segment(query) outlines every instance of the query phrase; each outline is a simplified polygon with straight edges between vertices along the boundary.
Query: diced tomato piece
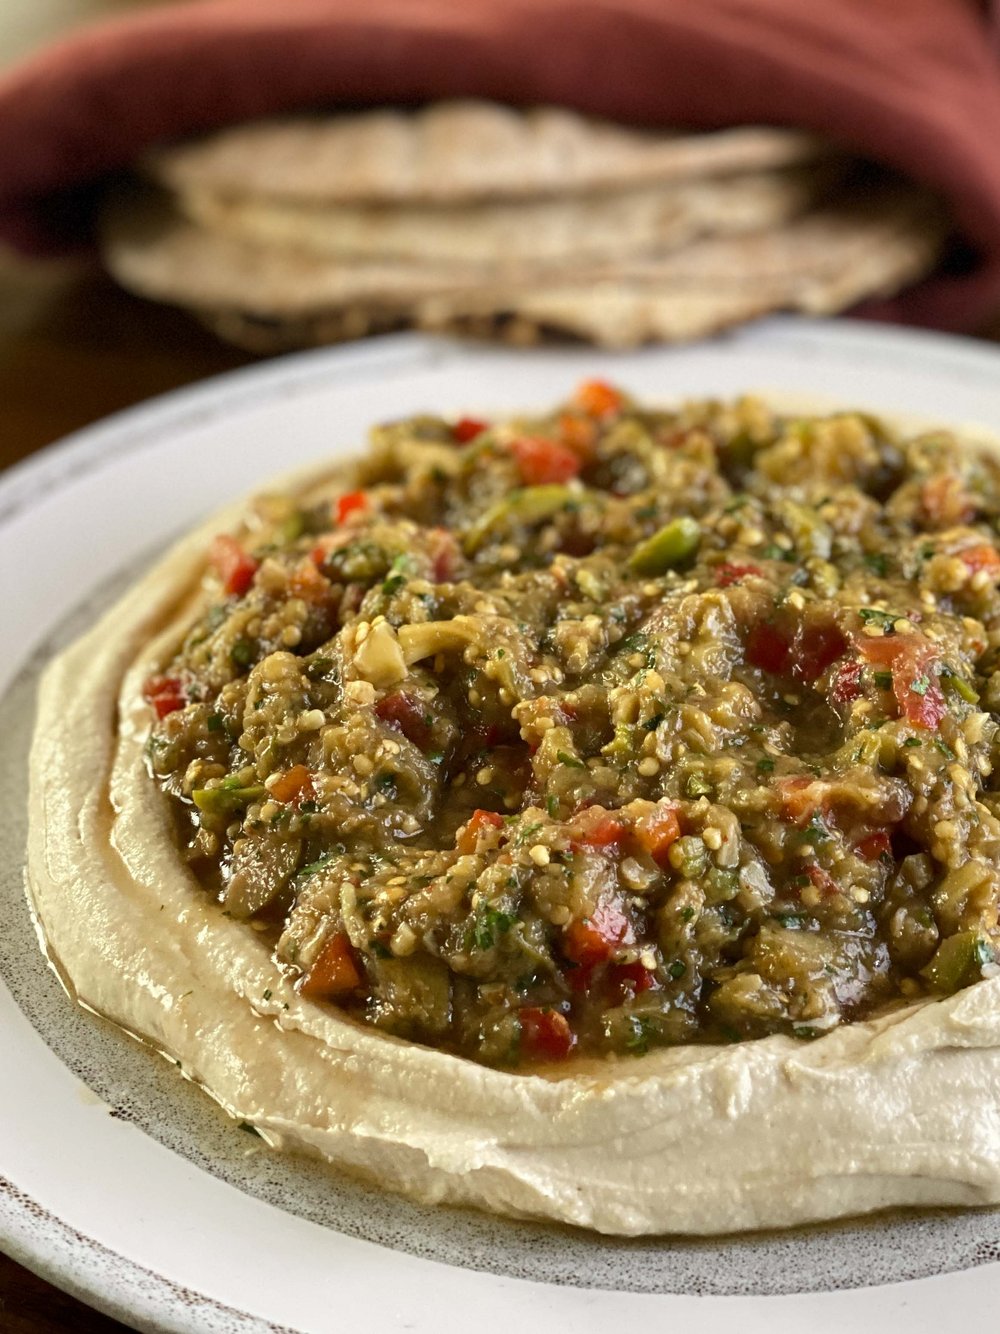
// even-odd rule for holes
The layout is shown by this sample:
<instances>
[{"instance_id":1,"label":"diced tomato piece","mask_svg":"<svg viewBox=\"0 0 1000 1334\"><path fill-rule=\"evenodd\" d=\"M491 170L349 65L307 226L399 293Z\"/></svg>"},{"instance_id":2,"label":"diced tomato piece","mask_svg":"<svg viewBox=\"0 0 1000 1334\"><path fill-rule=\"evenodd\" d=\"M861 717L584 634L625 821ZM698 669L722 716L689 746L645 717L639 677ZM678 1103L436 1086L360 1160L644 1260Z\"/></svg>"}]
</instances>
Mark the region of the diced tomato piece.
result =
<instances>
[{"instance_id":1,"label":"diced tomato piece","mask_svg":"<svg viewBox=\"0 0 1000 1334\"><path fill-rule=\"evenodd\" d=\"M406 691L397 691L383 697L375 706L376 715L398 729L404 736L421 750L426 749L430 743L431 732L424 706L420 698Z\"/></svg>"},{"instance_id":2,"label":"diced tomato piece","mask_svg":"<svg viewBox=\"0 0 1000 1334\"><path fill-rule=\"evenodd\" d=\"M789 661L790 643L786 636L775 627L765 622L760 622L751 627L746 640L746 659L752 665L776 675L781 675L787 672Z\"/></svg>"},{"instance_id":3,"label":"diced tomato piece","mask_svg":"<svg viewBox=\"0 0 1000 1334\"><path fill-rule=\"evenodd\" d=\"M362 511L367 507L368 499L364 491L355 491L339 497L335 503L335 515L337 524L344 524L350 515Z\"/></svg>"},{"instance_id":4,"label":"diced tomato piece","mask_svg":"<svg viewBox=\"0 0 1000 1334\"><path fill-rule=\"evenodd\" d=\"M338 932L327 939L310 971L300 986L301 995L314 1000L328 1000L340 998L358 989L363 981L349 938L345 932Z\"/></svg>"},{"instance_id":5,"label":"diced tomato piece","mask_svg":"<svg viewBox=\"0 0 1000 1334\"><path fill-rule=\"evenodd\" d=\"M480 835L488 829L498 829L504 826L504 818L499 813L483 809L476 809L456 839L456 849L460 854L467 855L473 853L476 849Z\"/></svg>"},{"instance_id":6,"label":"diced tomato piece","mask_svg":"<svg viewBox=\"0 0 1000 1334\"><path fill-rule=\"evenodd\" d=\"M523 482L527 485L534 485L565 482L577 476L581 469L581 460L575 452L556 440L524 436L511 441L510 448L517 462Z\"/></svg>"},{"instance_id":7,"label":"diced tomato piece","mask_svg":"<svg viewBox=\"0 0 1000 1334\"><path fill-rule=\"evenodd\" d=\"M829 698L832 702L839 704L849 703L860 697L862 692L861 685L862 665L860 661L853 659L843 663L834 674L830 683Z\"/></svg>"},{"instance_id":8,"label":"diced tomato piece","mask_svg":"<svg viewBox=\"0 0 1000 1334\"><path fill-rule=\"evenodd\" d=\"M723 562L715 567L714 573L716 585L722 588L729 587L748 576L760 576L762 572L756 565L730 562Z\"/></svg>"},{"instance_id":9,"label":"diced tomato piece","mask_svg":"<svg viewBox=\"0 0 1000 1334\"><path fill-rule=\"evenodd\" d=\"M214 538L209 550L209 561L221 578L225 593L242 597L248 590L260 563L247 553L239 542L229 534L220 534Z\"/></svg>"},{"instance_id":10,"label":"diced tomato piece","mask_svg":"<svg viewBox=\"0 0 1000 1334\"><path fill-rule=\"evenodd\" d=\"M780 778L774 785L780 795L783 817L792 821L797 825L804 826L823 805L823 786L816 780L807 776Z\"/></svg>"},{"instance_id":11,"label":"diced tomato piece","mask_svg":"<svg viewBox=\"0 0 1000 1334\"><path fill-rule=\"evenodd\" d=\"M573 820L573 838L575 843L598 847L606 847L619 843L625 832L625 826L612 814L600 807L594 807L579 811Z\"/></svg>"},{"instance_id":12,"label":"diced tomato piece","mask_svg":"<svg viewBox=\"0 0 1000 1334\"><path fill-rule=\"evenodd\" d=\"M984 570L992 574L1000 574L1000 553L990 544L981 544L966 549L959 553L960 558L973 573Z\"/></svg>"},{"instance_id":13,"label":"diced tomato piece","mask_svg":"<svg viewBox=\"0 0 1000 1334\"><path fill-rule=\"evenodd\" d=\"M272 784L268 788L269 795L278 802L287 803L310 799L315 795L310 771L305 765L297 764L286 771Z\"/></svg>"},{"instance_id":14,"label":"diced tomato piece","mask_svg":"<svg viewBox=\"0 0 1000 1334\"><path fill-rule=\"evenodd\" d=\"M814 864L807 867L805 872L812 884L824 894L831 895L838 892L838 885L824 868Z\"/></svg>"},{"instance_id":15,"label":"diced tomato piece","mask_svg":"<svg viewBox=\"0 0 1000 1334\"><path fill-rule=\"evenodd\" d=\"M185 707L188 702L180 679L175 677L151 676L147 679L142 688L143 697L153 709L158 719L162 719L171 713Z\"/></svg>"},{"instance_id":16,"label":"diced tomato piece","mask_svg":"<svg viewBox=\"0 0 1000 1334\"><path fill-rule=\"evenodd\" d=\"M624 394L603 380L593 379L584 381L578 387L573 398L574 404L592 417L601 418L610 416L620 412L624 404Z\"/></svg>"},{"instance_id":17,"label":"diced tomato piece","mask_svg":"<svg viewBox=\"0 0 1000 1334\"><path fill-rule=\"evenodd\" d=\"M883 830L868 833L856 843L855 850L864 860L873 861L880 859L884 854L891 853L891 841L887 832Z\"/></svg>"},{"instance_id":18,"label":"diced tomato piece","mask_svg":"<svg viewBox=\"0 0 1000 1334\"><path fill-rule=\"evenodd\" d=\"M946 704L938 677L939 661L936 650L921 634L893 634L876 637L861 637L858 643L867 662L891 668L893 689L901 716L918 726L931 730L937 727L946 712Z\"/></svg>"},{"instance_id":19,"label":"diced tomato piece","mask_svg":"<svg viewBox=\"0 0 1000 1334\"><path fill-rule=\"evenodd\" d=\"M468 417L462 417L452 426L452 434L456 442L463 444L468 443L488 429L488 422Z\"/></svg>"},{"instance_id":20,"label":"diced tomato piece","mask_svg":"<svg viewBox=\"0 0 1000 1334\"><path fill-rule=\"evenodd\" d=\"M597 435L597 425L591 418L573 413L562 413L559 419L559 435L562 442L586 461L593 457Z\"/></svg>"},{"instance_id":21,"label":"diced tomato piece","mask_svg":"<svg viewBox=\"0 0 1000 1334\"><path fill-rule=\"evenodd\" d=\"M431 530L429 537L433 578L436 583L451 582L454 578L458 563L458 547L454 534L441 526Z\"/></svg>"},{"instance_id":22,"label":"diced tomato piece","mask_svg":"<svg viewBox=\"0 0 1000 1334\"><path fill-rule=\"evenodd\" d=\"M308 602L315 603L322 601L330 592L330 582L317 567L325 557L325 552L319 548L320 560L316 561L316 550L312 553L311 557L300 561L291 574L289 581L290 589L294 595Z\"/></svg>"},{"instance_id":23,"label":"diced tomato piece","mask_svg":"<svg viewBox=\"0 0 1000 1334\"><path fill-rule=\"evenodd\" d=\"M528 1059L556 1061L566 1059L575 1045L575 1036L566 1018L555 1009L528 1007L519 1010L521 1054Z\"/></svg>"},{"instance_id":24,"label":"diced tomato piece","mask_svg":"<svg viewBox=\"0 0 1000 1334\"><path fill-rule=\"evenodd\" d=\"M928 479L921 488L921 504L927 519L937 527L946 527L969 523L975 516L975 506L960 478L953 474L940 474Z\"/></svg>"},{"instance_id":25,"label":"diced tomato piece","mask_svg":"<svg viewBox=\"0 0 1000 1334\"><path fill-rule=\"evenodd\" d=\"M819 678L828 667L846 652L848 645L847 639L836 625L819 623L798 627L789 652L792 679L809 685Z\"/></svg>"},{"instance_id":26,"label":"diced tomato piece","mask_svg":"<svg viewBox=\"0 0 1000 1334\"><path fill-rule=\"evenodd\" d=\"M564 936L564 952L570 960L585 967L592 967L610 958L618 946L630 939L632 930L628 919L617 902L609 899L600 901L589 917L573 921L567 926Z\"/></svg>"},{"instance_id":27,"label":"diced tomato piece","mask_svg":"<svg viewBox=\"0 0 1000 1334\"><path fill-rule=\"evenodd\" d=\"M659 865L663 865L667 860L670 848L680 836L681 829L677 811L670 805L658 804L654 810L636 821L633 832L636 841Z\"/></svg>"},{"instance_id":28,"label":"diced tomato piece","mask_svg":"<svg viewBox=\"0 0 1000 1334\"><path fill-rule=\"evenodd\" d=\"M657 980L655 974L638 961L630 964L614 964L609 967L607 978L609 990L616 992L623 998L628 994L638 995L652 988Z\"/></svg>"}]
</instances>

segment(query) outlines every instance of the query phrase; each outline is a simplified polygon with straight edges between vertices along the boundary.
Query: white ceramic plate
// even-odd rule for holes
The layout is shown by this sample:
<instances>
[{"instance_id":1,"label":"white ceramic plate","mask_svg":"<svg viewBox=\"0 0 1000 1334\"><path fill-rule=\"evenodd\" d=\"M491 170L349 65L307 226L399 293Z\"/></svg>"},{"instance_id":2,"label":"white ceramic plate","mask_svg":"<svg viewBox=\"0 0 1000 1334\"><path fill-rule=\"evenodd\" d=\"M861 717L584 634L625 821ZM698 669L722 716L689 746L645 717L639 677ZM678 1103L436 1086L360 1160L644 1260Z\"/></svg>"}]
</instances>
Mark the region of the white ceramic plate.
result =
<instances>
[{"instance_id":1,"label":"white ceramic plate","mask_svg":"<svg viewBox=\"0 0 1000 1334\"><path fill-rule=\"evenodd\" d=\"M279 1159L235 1127L162 1061L71 1005L40 961L20 891L25 770L34 683L41 663L160 547L206 512L274 474L359 445L370 422L425 409L460 414L547 406L567 394L581 377L600 375L652 400L758 390L826 396L857 406L1000 429L1000 351L968 341L840 323L776 320L708 345L613 356L582 349L503 351L406 335L264 364L134 409L42 453L0 479L0 800L0 1246L51 1280L142 1330L323 1333L346 1330L495 1334L685 1328L822 1334L846 1326L921 1334L996 1330L1000 1288L1000 1210L911 1216L778 1236L705 1242L619 1242L444 1210L420 1209L299 1162Z\"/></svg>"}]
</instances>

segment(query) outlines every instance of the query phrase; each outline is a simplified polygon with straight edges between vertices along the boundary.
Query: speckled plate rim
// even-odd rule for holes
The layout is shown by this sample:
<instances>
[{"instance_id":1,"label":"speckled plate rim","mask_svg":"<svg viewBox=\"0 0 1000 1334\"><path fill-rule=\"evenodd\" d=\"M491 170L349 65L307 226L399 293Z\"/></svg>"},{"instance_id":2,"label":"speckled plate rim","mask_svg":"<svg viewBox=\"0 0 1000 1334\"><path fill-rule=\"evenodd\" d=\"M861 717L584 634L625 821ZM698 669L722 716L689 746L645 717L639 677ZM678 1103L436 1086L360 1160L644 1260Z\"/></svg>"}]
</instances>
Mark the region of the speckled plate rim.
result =
<instances>
[{"instance_id":1,"label":"speckled plate rim","mask_svg":"<svg viewBox=\"0 0 1000 1334\"><path fill-rule=\"evenodd\" d=\"M87 1089L49 1050L0 983L0 1070L6 1071L0 1103L0 1244L17 1259L88 1302L143 1331L324 1334L354 1319L374 1328L464 1333L473 1318L480 1334L572 1328L581 1334L630 1320L697 1323L702 1331L822 1331L844 1325L939 1334L960 1319L963 1330L993 1330L1000 1289L1000 1264L879 1288L777 1297L697 1297L574 1289L451 1267L340 1235L252 1198L184 1161L127 1123L94 1114ZM0 690L5 689L32 651L89 590L209 509L259 481L331 450L328 404L337 402L341 448L359 439L365 423L425 407L455 412L547 404L585 375L606 375L650 397L767 389L849 400L872 408L1000 429L1000 351L968 340L840 322L776 319L704 345L613 355L580 348L513 351L405 335L290 357L248 368L129 410L52 447L0 476L0 588L6 629L0 644ZM193 474L179 475L174 454L202 433L207 441ZM234 485L232 462L237 456L245 470Z\"/></svg>"}]
</instances>

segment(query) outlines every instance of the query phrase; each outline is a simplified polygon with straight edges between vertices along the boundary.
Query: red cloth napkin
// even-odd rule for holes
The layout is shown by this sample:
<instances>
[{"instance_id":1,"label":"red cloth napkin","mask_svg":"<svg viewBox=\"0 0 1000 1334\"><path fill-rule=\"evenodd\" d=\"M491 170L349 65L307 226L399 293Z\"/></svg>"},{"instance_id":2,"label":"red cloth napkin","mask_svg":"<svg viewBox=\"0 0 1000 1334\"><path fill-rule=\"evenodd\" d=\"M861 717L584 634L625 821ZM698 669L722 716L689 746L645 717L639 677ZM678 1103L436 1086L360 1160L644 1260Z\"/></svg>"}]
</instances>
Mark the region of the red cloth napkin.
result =
<instances>
[{"instance_id":1,"label":"red cloth napkin","mask_svg":"<svg viewBox=\"0 0 1000 1334\"><path fill-rule=\"evenodd\" d=\"M156 9L82 32L42 52L0 80L0 237L29 254L57 250L81 239L96 182L132 161L147 144L245 119L301 108L478 96L519 104L556 103L640 125L715 127L743 122L795 125L819 131L932 187L947 199L966 250L964 264L867 313L947 328L972 329L1000 309L1000 73L985 7L969 0L722 0L363 0L204 0Z\"/></svg>"}]
</instances>

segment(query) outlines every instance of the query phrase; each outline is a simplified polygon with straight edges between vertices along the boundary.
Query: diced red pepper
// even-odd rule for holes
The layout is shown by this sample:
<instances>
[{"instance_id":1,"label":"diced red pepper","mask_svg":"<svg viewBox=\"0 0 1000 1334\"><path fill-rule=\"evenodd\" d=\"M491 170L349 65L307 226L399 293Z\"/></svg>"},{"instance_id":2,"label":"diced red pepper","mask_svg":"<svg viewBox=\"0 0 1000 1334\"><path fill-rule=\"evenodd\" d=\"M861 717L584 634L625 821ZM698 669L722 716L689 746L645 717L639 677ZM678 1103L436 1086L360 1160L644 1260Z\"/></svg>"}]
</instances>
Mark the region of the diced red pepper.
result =
<instances>
[{"instance_id":1,"label":"diced red pepper","mask_svg":"<svg viewBox=\"0 0 1000 1334\"><path fill-rule=\"evenodd\" d=\"M877 861L886 854L891 854L891 841L887 831L879 830L870 833L861 838L855 846L855 851L864 859L870 861Z\"/></svg>"},{"instance_id":2,"label":"diced red pepper","mask_svg":"<svg viewBox=\"0 0 1000 1334\"><path fill-rule=\"evenodd\" d=\"M838 893L839 889L837 884L825 869L814 864L806 868L806 874L813 885L826 895L832 895Z\"/></svg>"},{"instance_id":3,"label":"diced red pepper","mask_svg":"<svg viewBox=\"0 0 1000 1334\"><path fill-rule=\"evenodd\" d=\"M452 434L456 442L463 444L469 443L488 428L488 422L468 417L462 417L452 426Z\"/></svg>"},{"instance_id":4,"label":"diced red pepper","mask_svg":"<svg viewBox=\"0 0 1000 1334\"><path fill-rule=\"evenodd\" d=\"M725 588L734 585L744 578L750 576L760 576L762 572L756 565L730 562L723 562L716 566L714 571L715 581L718 587Z\"/></svg>"},{"instance_id":5,"label":"diced red pepper","mask_svg":"<svg viewBox=\"0 0 1000 1334\"><path fill-rule=\"evenodd\" d=\"M464 856L475 852L480 835L488 829L498 829L504 826L504 818L499 813L483 809L476 809L465 826L459 833L456 839L456 850Z\"/></svg>"},{"instance_id":6,"label":"diced red pepper","mask_svg":"<svg viewBox=\"0 0 1000 1334\"><path fill-rule=\"evenodd\" d=\"M559 435L562 442L586 461L593 457L597 435L597 425L591 418L574 413L562 413L559 419Z\"/></svg>"},{"instance_id":7,"label":"diced red pepper","mask_svg":"<svg viewBox=\"0 0 1000 1334\"><path fill-rule=\"evenodd\" d=\"M660 865L664 865L668 858L670 848L680 836L681 832L680 822L676 810L670 805L658 804L652 812L639 818L635 823L633 832L636 842L644 850Z\"/></svg>"},{"instance_id":8,"label":"diced red pepper","mask_svg":"<svg viewBox=\"0 0 1000 1334\"><path fill-rule=\"evenodd\" d=\"M1000 574L1000 553L990 544L981 544L966 549L959 553L960 558L972 572L986 571L992 574Z\"/></svg>"},{"instance_id":9,"label":"diced red pepper","mask_svg":"<svg viewBox=\"0 0 1000 1334\"><path fill-rule=\"evenodd\" d=\"M260 563L247 553L239 542L229 534L220 534L214 538L209 550L209 561L221 578L225 593L242 597L248 590Z\"/></svg>"},{"instance_id":10,"label":"diced red pepper","mask_svg":"<svg viewBox=\"0 0 1000 1334\"><path fill-rule=\"evenodd\" d=\"M619 843L625 832L625 826L612 814L600 807L594 807L579 811L573 819L573 839L574 843L597 847L607 847Z\"/></svg>"},{"instance_id":11,"label":"diced red pepper","mask_svg":"<svg viewBox=\"0 0 1000 1334\"><path fill-rule=\"evenodd\" d=\"M376 715L398 729L404 736L421 750L425 750L431 741L431 732L422 700L409 692L397 691L383 697L375 706Z\"/></svg>"},{"instance_id":12,"label":"diced red pepper","mask_svg":"<svg viewBox=\"0 0 1000 1334\"><path fill-rule=\"evenodd\" d=\"M314 1000L329 1000L341 998L358 989L363 979L349 939L345 932L337 932L326 941L310 971L300 986L301 995Z\"/></svg>"},{"instance_id":13,"label":"diced red pepper","mask_svg":"<svg viewBox=\"0 0 1000 1334\"><path fill-rule=\"evenodd\" d=\"M812 685L848 648L848 640L834 623L815 623L801 626L797 630L790 649L791 676L797 681Z\"/></svg>"},{"instance_id":14,"label":"diced red pepper","mask_svg":"<svg viewBox=\"0 0 1000 1334\"><path fill-rule=\"evenodd\" d=\"M915 634L893 634L876 637L861 636L858 643L867 662L891 668L893 689L901 715L915 725L931 730L937 727L946 712L946 704L938 677L939 661L937 651L923 636Z\"/></svg>"},{"instance_id":15,"label":"diced red pepper","mask_svg":"<svg viewBox=\"0 0 1000 1334\"><path fill-rule=\"evenodd\" d=\"M861 684L862 666L860 660L852 659L843 663L834 674L830 683L829 698L833 703L842 704L852 702L861 696L862 690Z\"/></svg>"},{"instance_id":16,"label":"diced red pepper","mask_svg":"<svg viewBox=\"0 0 1000 1334\"><path fill-rule=\"evenodd\" d=\"M292 593L307 602L317 603L326 598L330 591L330 582L316 567L323 562L326 552L318 548L320 559L316 560L317 551L313 552L310 558L305 558L296 565L289 578L289 586Z\"/></svg>"},{"instance_id":17,"label":"diced red pepper","mask_svg":"<svg viewBox=\"0 0 1000 1334\"><path fill-rule=\"evenodd\" d=\"M927 518L934 526L945 527L969 523L975 516L975 506L960 478L953 474L939 474L928 479L921 488L921 504Z\"/></svg>"},{"instance_id":18,"label":"diced red pepper","mask_svg":"<svg viewBox=\"0 0 1000 1334\"><path fill-rule=\"evenodd\" d=\"M268 791L271 797L278 802L287 803L310 799L315 795L310 771L305 765L297 764L281 774L277 781L269 786Z\"/></svg>"},{"instance_id":19,"label":"diced red pepper","mask_svg":"<svg viewBox=\"0 0 1000 1334\"><path fill-rule=\"evenodd\" d=\"M613 415L621 411L625 401L623 393L603 380L596 379L583 381L578 387L573 398L574 404L592 417L601 418Z\"/></svg>"},{"instance_id":20,"label":"diced red pepper","mask_svg":"<svg viewBox=\"0 0 1000 1334\"><path fill-rule=\"evenodd\" d=\"M823 805L824 787L819 781L810 777L800 776L780 778L775 784L781 800L783 817L792 821L797 825L804 826Z\"/></svg>"},{"instance_id":21,"label":"diced red pepper","mask_svg":"<svg viewBox=\"0 0 1000 1334\"><path fill-rule=\"evenodd\" d=\"M790 643L787 637L774 626L763 621L751 627L746 639L746 659L752 665L776 675L781 675L787 672L789 660Z\"/></svg>"},{"instance_id":22,"label":"diced red pepper","mask_svg":"<svg viewBox=\"0 0 1000 1334\"><path fill-rule=\"evenodd\" d=\"M528 1059L555 1061L566 1059L575 1045L575 1036L566 1018L555 1009L528 1007L519 1010L521 1054Z\"/></svg>"},{"instance_id":23,"label":"diced red pepper","mask_svg":"<svg viewBox=\"0 0 1000 1334\"><path fill-rule=\"evenodd\" d=\"M178 677L151 676L147 679L142 688L143 697L153 709L158 719L162 719L171 713L185 707L187 702L182 683Z\"/></svg>"},{"instance_id":24,"label":"diced red pepper","mask_svg":"<svg viewBox=\"0 0 1000 1334\"><path fill-rule=\"evenodd\" d=\"M446 583L453 581L458 563L458 549L455 537L449 530L439 527L431 530L429 536L433 578L436 583Z\"/></svg>"},{"instance_id":25,"label":"diced red pepper","mask_svg":"<svg viewBox=\"0 0 1000 1334\"><path fill-rule=\"evenodd\" d=\"M630 964L614 964L609 967L607 977L608 989L623 999L628 995L638 995L652 988L656 982L655 974L638 961Z\"/></svg>"},{"instance_id":26,"label":"diced red pepper","mask_svg":"<svg viewBox=\"0 0 1000 1334\"><path fill-rule=\"evenodd\" d=\"M564 951L568 959L584 967L592 967L611 958L618 946L627 941L632 934L630 923L618 903L609 899L600 901L589 917L573 921L567 926L564 936Z\"/></svg>"},{"instance_id":27,"label":"diced red pepper","mask_svg":"<svg viewBox=\"0 0 1000 1334\"><path fill-rule=\"evenodd\" d=\"M523 482L528 486L565 482L577 476L581 469L581 459L574 451L557 441L538 437L524 436L511 441L510 448L517 462Z\"/></svg>"},{"instance_id":28,"label":"diced red pepper","mask_svg":"<svg viewBox=\"0 0 1000 1334\"><path fill-rule=\"evenodd\" d=\"M335 515L337 524L344 524L350 515L362 511L367 507L368 499L364 491L355 491L339 497L335 503Z\"/></svg>"}]
</instances>

